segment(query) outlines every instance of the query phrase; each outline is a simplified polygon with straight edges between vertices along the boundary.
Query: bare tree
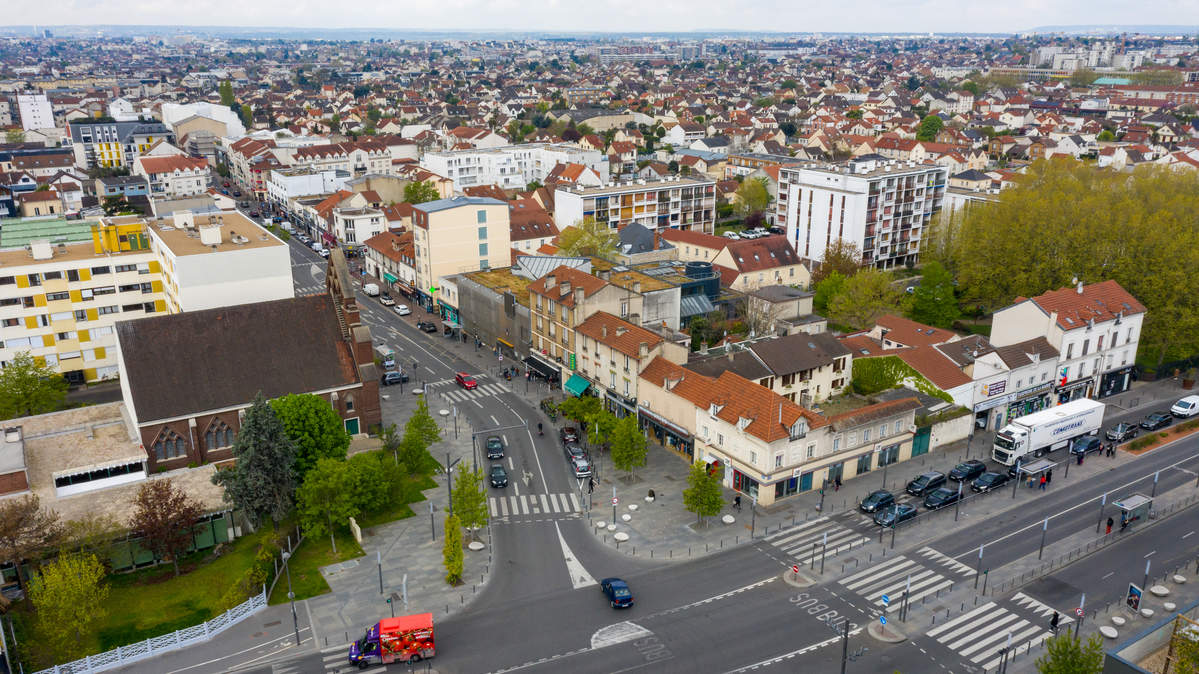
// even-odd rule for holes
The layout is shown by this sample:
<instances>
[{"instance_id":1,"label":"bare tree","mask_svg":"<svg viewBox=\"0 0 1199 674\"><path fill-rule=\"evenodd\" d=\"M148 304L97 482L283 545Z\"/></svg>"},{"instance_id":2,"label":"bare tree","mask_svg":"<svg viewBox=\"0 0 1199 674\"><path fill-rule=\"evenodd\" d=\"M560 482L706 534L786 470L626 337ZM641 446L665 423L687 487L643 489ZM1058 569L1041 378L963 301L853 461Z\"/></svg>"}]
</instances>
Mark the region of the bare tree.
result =
<instances>
[{"instance_id":1,"label":"bare tree","mask_svg":"<svg viewBox=\"0 0 1199 674\"><path fill-rule=\"evenodd\" d=\"M779 304L766 301L751 294L747 296L746 301L741 311L742 320L755 337L775 332L776 321L782 317L783 310Z\"/></svg>"},{"instance_id":2,"label":"bare tree","mask_svg":"<svg viewBox=\"0 0 1199 674\"><path fill-rule=\"evenodd\" d=\"M169 478L146 483L141 488L134 500L135 510L129 522L131 532L144 538L143 544L159 558L169 558L174 566L175 576L179 575L178 559L187 549L192 542L192 529L203 511L197 501L177 487Z\"/></svg>"},{"instance_id":3,"label":"bare tree","mask_svg":"<svg viewBox=\"0 0 1199 674\"><path fill-rule=\"evenodd\" d=\"M16 567L18 583L23 591L25 587L20 571L21 562L33 554L54 544L62 534L62 528L57 513L51 510L41 508L39 498L35 495L28 495L18 498L0 501L0 560L12 562Z\"/></svg>"}]
</instances>

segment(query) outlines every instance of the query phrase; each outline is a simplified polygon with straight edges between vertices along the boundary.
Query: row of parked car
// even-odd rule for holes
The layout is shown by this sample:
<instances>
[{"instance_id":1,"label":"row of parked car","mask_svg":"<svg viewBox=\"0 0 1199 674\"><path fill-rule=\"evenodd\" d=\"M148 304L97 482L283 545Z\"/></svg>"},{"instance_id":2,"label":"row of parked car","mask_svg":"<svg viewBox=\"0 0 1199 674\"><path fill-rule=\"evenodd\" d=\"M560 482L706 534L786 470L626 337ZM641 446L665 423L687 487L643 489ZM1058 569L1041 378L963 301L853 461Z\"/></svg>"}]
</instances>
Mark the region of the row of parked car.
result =
<instances>
[{"instance_id":1,"label":"row of parked car","mask_svg":"<svg viewBox=\"0 0 1199 674\"><path fill-rule=\"evenodd\" d=\"M948 486L949 481L957 481L964 490L967 486L971 491L982 493L996 489L1009 482L1011 478L1008 473L987 470L986 464L982 460L972 459L960 463L946 474L936 471L925 472L908 482L904 491L913 496L923 497L922 505L929 510L936 510L956 503L961 496L960 489ZM873 522L885 527L895 526L906 520L916 517L918 513L916 506L910 503L900 503L890 491L878 490L868 495L858 506L863 513L874 513Z\"/></svg>"},{"instance_id":2,"label":"row of parked car","mask_svg":"<svg viewBox=\"0 0 1199 674\"><path fill-rule=\"evenodd\" d=\"M593 469L589 456L579 443L579 432L573 427L564 427L559 430L559 438L563 448L567 463L573 476L578 479L588 478L593 475Z\"/></svg>"}]
</instances>

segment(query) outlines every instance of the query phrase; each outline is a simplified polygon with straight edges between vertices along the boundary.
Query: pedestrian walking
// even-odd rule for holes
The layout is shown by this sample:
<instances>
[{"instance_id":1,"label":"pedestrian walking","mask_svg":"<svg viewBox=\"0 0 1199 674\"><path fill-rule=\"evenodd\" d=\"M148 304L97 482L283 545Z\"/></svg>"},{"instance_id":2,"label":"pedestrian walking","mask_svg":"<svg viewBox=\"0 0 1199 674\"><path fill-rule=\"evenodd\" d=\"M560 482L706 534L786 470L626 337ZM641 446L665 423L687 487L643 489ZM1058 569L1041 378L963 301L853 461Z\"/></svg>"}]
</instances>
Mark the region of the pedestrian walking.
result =
<instances>
[{"instance_id":1,"label":"pedestrian walking","mask_svg":"<svg viewBox=\"0 0 1199 674\"><path fill-rule=\"evenodd\" d=\"M741 497L739 494L735 496L733 506L736 510L741 511Z\"/></svg>"},{"instance_id":2,"label":"pedestrian walking","mask_svg":"<svg viewBox=\"0 0 1199 674\"><path fill-rule=\"evenodd\" d=\"M1084 458L1084 454L1080 452L1077 456L1077 465L1081 466L1082 465L1083 465Z\"/></svg>"},{"instance_id":3,"label":"pedestrian walking","mask_svg":"<svg viewBox=\"0 0 1199 674\"><path fill-rule=\"evenodd\" d=\"M1048 469L1046 472L1046 485L1051 484L1052 478L1052 469Z\"/></svg>"},{"instance_id":4,"label":"pedestrian walking","mask_svg":"<svg viewBox=\"0 0 1199 674\"><path fill-rule=\"evenodd\" d=\"M1060 620L1060 616L1058 612L1054 610L1050 623L1050 628L1052 632L1056 634L1058 630Z\"/></svg>"},{"instance_id":5,"label":"pedestrian walking","mask_svg":"<svg viewBox=\"0 0 1199 674\"><path fill-rule=\"evenodd\" d=\"M834 481L835 489L835 491L839 491L839 489L842 485L842 481L840 476L837 476Z\"/></svg>"},{"instance_id":6,"label":"pedestrian walking","mask_svg":"<svg viewBox=\"0 0 1199 674\"><path fill-rule=\"evenodd\" d=\"M1039 489L1043 491L1046 487L1047 481L1046 475L1042 474L1039 481Z\"/></svg>"},{"instance_id":7,"label":"pedestrian walking","mask_svg":"<svg viewBox=\"0 0 1199 674\"><path fill-rule=\"evenodd\" d=\"M1112 517L1108 517L1106 523L1106 528L1105 535L1110 535L1111 532L1114 525L1114 520Z\"/></svg>"}]
</instances>

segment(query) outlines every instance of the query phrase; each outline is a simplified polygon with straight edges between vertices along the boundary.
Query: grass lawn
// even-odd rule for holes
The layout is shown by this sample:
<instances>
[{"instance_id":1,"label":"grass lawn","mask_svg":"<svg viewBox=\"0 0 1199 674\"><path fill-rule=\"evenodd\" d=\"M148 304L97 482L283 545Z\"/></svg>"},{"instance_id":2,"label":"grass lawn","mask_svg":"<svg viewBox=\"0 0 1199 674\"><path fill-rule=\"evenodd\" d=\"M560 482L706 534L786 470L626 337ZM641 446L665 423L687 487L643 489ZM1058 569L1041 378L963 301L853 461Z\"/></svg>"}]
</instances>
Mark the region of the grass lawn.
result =
<instances>
[{"instance_id":1,"label":"grass lawn","mask_svg":"<svg viewBox=\"0 0 1199 674\"><path fill-rule=\"evenodd\" d=\"M271 528L265 527L226 546L219 557L204 556L186 561L181 567L182 574L176 578L170 564L127 574L109 576L110 595L107 603L113 608L95 630L98 651L103 651L200 623L221 613L220 600L229 587L252 565L258 546L272 538Z\"/></svg>"},{"instance_id":2,"label":"grass lawn","mask_svg":"<svg viewBox=\"0 0 1199 674\"><path fill-rule=\"evenodd\" d=\"M336 533L337 553L333 553L328 536L308 537L296 548L292 557L289 561L292 589L297 600L309 598L329 592L330 588L319 571L321 567L363 556L364 552L347 529ZM288 601L287 594L288 589L286 576L280 578L267 602L272 605Z\"/></svg>"},{"instance_id":3,"label":"grass lawn","mask_svg":"<svg viewBox=\"0 0 1199 674\"><path fill-rule=\"evenodd\" d=\"M719 236L724 234L726 232L732 232L739 233L744 230L744 223L741 221L735 221L729 224L717 225L715 228L715 235Z\"/></svg>"}]
</instances>

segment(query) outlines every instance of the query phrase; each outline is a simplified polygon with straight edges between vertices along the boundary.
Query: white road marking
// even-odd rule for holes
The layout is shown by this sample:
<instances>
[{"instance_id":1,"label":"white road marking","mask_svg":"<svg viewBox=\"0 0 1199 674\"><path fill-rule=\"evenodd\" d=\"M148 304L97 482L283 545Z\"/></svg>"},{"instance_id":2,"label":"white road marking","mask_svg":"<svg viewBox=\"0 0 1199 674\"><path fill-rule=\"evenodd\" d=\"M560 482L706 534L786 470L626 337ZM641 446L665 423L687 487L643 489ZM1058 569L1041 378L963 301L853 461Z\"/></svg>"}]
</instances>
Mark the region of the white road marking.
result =
<instances>
[{"instance_id":1,"label":"white road marking","mask_svg":"<svg viewBox=\"0 0 1199 674\"><path fill-rule=\"evenodd\" d=\"M602 627L591 636L591 649L594 650L646 637L653 634L650 630L631 622L626 621Z\"/></svg>"},{"instance_id":2,"label":"white road marking","mask_svg":"<svg viewBox=\"0 0 1199 674\"><path fill-rule=\"evenodd\" d=\"M582 564L574 556L561 533L559 525L555 521L555 527L560 543L563 555L574 590L598 584L595 580L586 570Z\"/></svg>"}]
</instances>

